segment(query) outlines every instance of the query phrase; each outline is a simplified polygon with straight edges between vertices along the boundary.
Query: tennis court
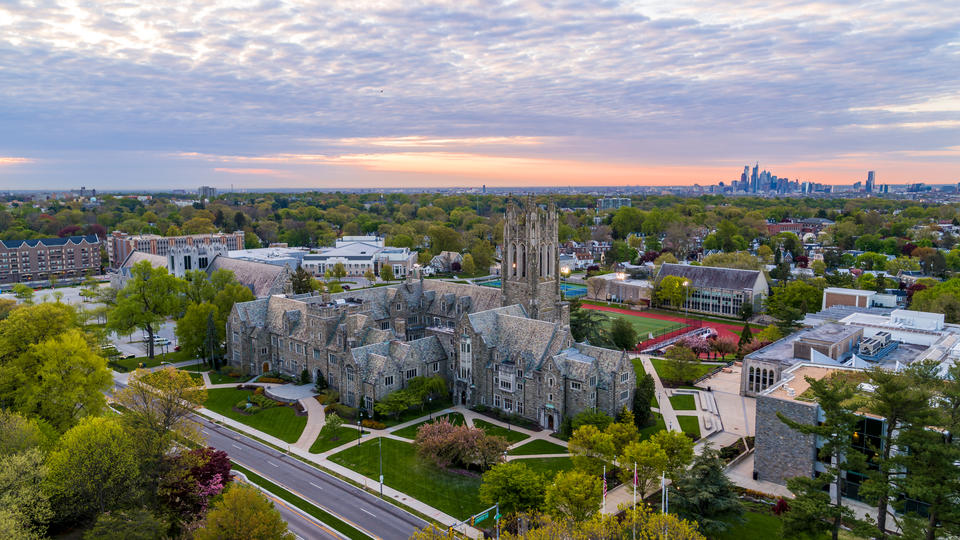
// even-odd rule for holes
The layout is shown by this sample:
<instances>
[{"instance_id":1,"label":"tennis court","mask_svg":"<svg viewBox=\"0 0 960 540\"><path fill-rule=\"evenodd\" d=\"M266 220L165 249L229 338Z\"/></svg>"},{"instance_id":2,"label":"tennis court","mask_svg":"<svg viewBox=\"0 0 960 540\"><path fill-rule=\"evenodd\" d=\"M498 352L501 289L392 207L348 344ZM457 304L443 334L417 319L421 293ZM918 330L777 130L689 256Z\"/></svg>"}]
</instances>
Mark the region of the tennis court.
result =
<instances>
[{"instance_id":1,"label":"tennis court","mask_svg":"<svg viewBox=\"0 0 960 540\"><path fill-rule=\"evenodd\" d=\"M565 297L570 298L574 298L584 296L586 295L587 290L586 286L576 284L562 283L560 285L561 290ZM496 288L501 288L501 280L497 279L480 283L479 285Z\"/></svg>"}]
</instances>

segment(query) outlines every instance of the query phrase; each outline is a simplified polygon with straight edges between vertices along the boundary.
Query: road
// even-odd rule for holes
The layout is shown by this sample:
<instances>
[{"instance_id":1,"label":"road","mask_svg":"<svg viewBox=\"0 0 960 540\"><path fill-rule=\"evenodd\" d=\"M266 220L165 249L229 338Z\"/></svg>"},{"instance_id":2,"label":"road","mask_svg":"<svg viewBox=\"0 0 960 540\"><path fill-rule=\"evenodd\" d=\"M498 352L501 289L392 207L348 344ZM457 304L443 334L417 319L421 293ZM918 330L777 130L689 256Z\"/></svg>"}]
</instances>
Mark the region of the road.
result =
<instances>
[{"instance_id":1,"label":"road","mask_svg":"<svg viewBox=\"0 0 960 540\"><path fill-rule=\"evenodd\" d=\"M288 526L289 531L295 534L299 539L306 540L310 539L341 540L342 536L300 509L293 506L271 493L267 492L263 494L270 499ZM234 481L245 481L243 473L237 472L241 477Z\"/></svg>"},{"instance_id":2,"label":"road","mask_svg":"<svg viewBox=\"0 0 960 540\"><path fill-rule=\"evenodd\" d=\"M391 539L409 538L415 530L427 526L426 522L379 498L298 460L225 427L220 426L202 417L197 418L208 445L227 452L232 459L244 467L298 495L346 521L376 538ZM323 531L317 531L315 526L300 519L297 527L309 531L312 526L315 534L303 538L325 538Z\"/></svg>"},{"instance_id":3,"label":"road","mask_svg":"<svg viewBox=\"0 0 960 540\"><path fill-rule=\"evenodd\" d=\"M350 484L233 430L219 425L199 415L194 416L208 445L227 452L231 459L244 467L344 520L349 524L373 537L388 540L409 538L415 530L425 527L427 522ZM335 538L314 519L301 511L288 505L276 504L291 530L305 540ZM115 387L104 393L110 396L117 389L125 387L125 382L114 378Z\"/></svg>"}]
</instances>

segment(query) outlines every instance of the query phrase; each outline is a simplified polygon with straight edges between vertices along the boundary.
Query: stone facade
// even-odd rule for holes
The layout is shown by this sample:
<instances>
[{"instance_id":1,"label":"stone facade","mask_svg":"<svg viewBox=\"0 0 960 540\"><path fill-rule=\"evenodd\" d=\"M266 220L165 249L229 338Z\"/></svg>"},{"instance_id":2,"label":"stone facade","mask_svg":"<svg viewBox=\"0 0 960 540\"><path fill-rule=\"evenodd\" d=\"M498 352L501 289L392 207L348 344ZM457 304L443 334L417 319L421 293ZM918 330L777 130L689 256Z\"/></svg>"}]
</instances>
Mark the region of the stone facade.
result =
<instances>
[{"instance_id":1,"label":"stone facade","mask_svg":"<svg viewBox=\"0 0 960 540\"><path fill-rule=\"evenodd\" d=\"M534 203L533 198L529 196L520 207L512 203L507 207L504 228L504 258L501 282L505 305L521 304L532 318L547 321L564 321L569 325L569 308L561 302L560 283L558 228L558 213L552 202L544 209Z\"/></svg>"},{"instance_id":2,"label":"stone facade","mask_svg":"<svg viewBox=\"0 0 960 540\"><path fill-rule=\"evenodd\" d=\"M798 476L813 477L817 459L816 436L801 434L791 429L778 418L777 413L781 413L788 418L801 423L815 425L818 420L818 406L814 403L780 399L768 396L760 395L756 401L756 432L754 462L754 470L758 480L772 482L783 485L787 479Z\"/></svg>"},{"instance_id":3,"label":"stone facade","mask_svg":"<svg viewBox=\"0 0 960 540\"><path fill-rule=\"evenodd\" d=\"M408 280L402 284L319 296L274 296L235 305L227 323L227 361L251 374L276 370L297 377L305 368L315 381L321 375L347 405L371 410L375 401L405 386L410 377L439 375L445 379L455 404L492 406L539 423L547 429L558 430L563 418L594 407L614 416L622 406L631 407L636 382L633 365L625 353L574 342L570 332L568 305L560 301L555 208L544 210L527 201L522 214L514 205L508 210L504 236L511 248L508 252L526 268L504 279L502 289L432 280Z\"/></svg>"}]
</instances>

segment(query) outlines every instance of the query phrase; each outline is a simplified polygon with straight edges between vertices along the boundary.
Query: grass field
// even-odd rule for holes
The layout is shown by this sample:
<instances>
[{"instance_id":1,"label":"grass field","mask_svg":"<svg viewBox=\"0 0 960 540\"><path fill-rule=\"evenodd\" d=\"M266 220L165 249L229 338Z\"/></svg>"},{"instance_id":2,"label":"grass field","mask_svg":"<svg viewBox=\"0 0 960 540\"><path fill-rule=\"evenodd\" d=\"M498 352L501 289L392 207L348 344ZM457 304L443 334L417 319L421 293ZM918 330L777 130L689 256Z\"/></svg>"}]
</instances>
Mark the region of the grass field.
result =
<instances>
[{"instance_id":1,"label":"grass field","mask_svg":"<svg viewBox=\"0 0 960 540\"><path fill-rule=\"evenodd\" d=\"M524 464L533 470L545 476L548 482L552 482L553 477L560 471L568 471L573 469L573 464L571 458L567 457L557 457L553 458L533 458L516 460Z\"/></svg>"},{"instance_id":2,"label":"grass field","mask_svg":"<svg viewBox=\"0 0 960 540\"><path fill-rule=\"evenodd\" d=\"M637 333L638 341L643 341L649 339L650 332L655 336L684 326L680 323L645 317L638 315L631 315L613 312L595 310L609 321L607 323L612 325L613 320L618 318L626 320L633 326Z\"/></svg>"},{"instance_id":3,"label":"grass field","mask_svg":"<svg viewBox=\"0 0 960 540\"><path fill-rule=\"evenodd\" d=\"M431 412L435 413L451 406L451 402L448 400L439 401L435 399L432 403L428 403L421 411L420 407L414 407L400 414L398 418L391 416L384 416L379 419L380 422L384 423L386 427L392 427L427 415Z\"/></svg>"},{"instance_id":4,"label":"grass field","mask_svg":"<svg viewBox=\"0 0 960 540\"><path fill-rule=\"evenodd\" d=\"M694 435L698 440L701 435L699 425L699 421L697 416L684 416L680 415L677 417L681 430L685 432Z\"/></svg>"},{"instance_id":5,"label":"grass field","mask_svg":"<svg viewBox=\"0 0 960 540\"><path fill-rule=\"evenodd\" d=\"M781 538L781 519L770 512L766 506L754 503L744 503L745 511L743 515L743 522L735 522L725 531L716 536L716 540L733 540L754 539ZM838 537L843 540L851 540L860 538L849 531L841 529ZM824 534L815 538L815 540L827 540L831 538L831 534Z\"/></svg>"},{"instance_id":6,"label":"grass field","mask_svg":"<svg viewBox=\"0 0 960 540\"><path fill-rule=\"evenodd\" d=\"M336 432L327 437L325 433L321 432L309 449L310 453L322 453L352 441L356 441L359 433L358 430L348 427L341 426Z\"/></svg>"},{"instance_id":7,"label":"grass field","mask_svg":"<svg viewBox=\"0 0 960 540\"><path fill-rule=\"evenodd\" d=\"M515 430L508 430L507 428L492 424L482 420L474 420L474 426L483 429L488 435L504 437L511 444L521 441L529 437L527 435Z\"/></svg>"},{"instance_id":8,"label":"grass field","mask_svg":"<svg viewBox=\"0 0 960 540\"><path fill-rule=\"evenodd\" d=\"M416 438L417 433L420 427L432 421L426 419L425 421L415 424L406 427L393 432L391 434L412 440ZM452 413L434 417L434 421L441 417L446 417L448 421L456 425L462 425L464 422L464 418L462 414L458 413Z\"/></svg>"},{"instance_id":9,"label":"grass field","mask_svg":"<svg viewBox=\"0 0 960 540\"><path fill-rule=\"evenodd\" d=\"M297 416L292 408L284 406L278 406L262 410L251 415L242 414L233 410L234 405L245 400L253 392L246 390L239 390L232 388L208 389L208 398L204 405L208 409L290 443L296 442L306 425L307 421L307 416Z\"/></svg>"},{"instance_id":10,"label":"grass field","mask_svg":"<svg viewBox=\"0 0 960 540\"><path fill-rule=\"evenodd\" d=\"M254 377L251 375L245 375L238 377L231 377L216 371L209 372L209 377L212 384L238 383L247 382Z\"/></svg>"},{"instance_id":11,"label":"grass field","mask_svg":"<svg viewBox=\"0 0 960 540\"><path fill-rule=\"evenodd\" d=\"M564 454L568 453L567 448L557 444L541 439L534 439L534 440L508 451L508 455L514 455L519 456L526 455L549 454Z\"/></svg>"},{"instance_id":12,"label":"grass field","mask_svg":"<svg viewBox=\"0 0 960 540\"><path fill-rule=\"evenodd\" d=\"M696 371L690 379L694 380L717 368L717 365L703 364L697 364L695 367ZM663 378L663 366L666 361L665 359L657 358L650 358L651 362L661 379Z\"/></svg>"},{"instance_id":13,"label":"grass field","mask_svg":"<svg viewBox=\"0 0 960 540\"><path fill-rule=\"evenodd\" d=\"M453 472L438 468L418 458L413 444L383 437L382 442L383 471L385 485L407 494L416 499L459 519L464 519L485 508L479 499L480 476ZM371 438L358 446L351 446L331 456L330 460L374 480L379 479L379 441Z\"/></svg>"},{"instance_id":14,"label":"grass field","mask_svg":"<svg viewBox=\"0 0 960 540\"><path fill-rule=\"evenodd\" d=\"M652 425L639 430L639 440L642 441L647 439L655 433L667 429L661 414L653 413L653 417L655 421Z\"/></svg>"},{"instance_id":15,"label":"grass field","mask_svg":"<svg viewBox=\"0 0 960 540\"><path fill-rule=\"evenodd\" d=\"M669 398L674 410L696 410L695 397L690 394L681 394L672 396Z\"/></svg>"}]
</instances>

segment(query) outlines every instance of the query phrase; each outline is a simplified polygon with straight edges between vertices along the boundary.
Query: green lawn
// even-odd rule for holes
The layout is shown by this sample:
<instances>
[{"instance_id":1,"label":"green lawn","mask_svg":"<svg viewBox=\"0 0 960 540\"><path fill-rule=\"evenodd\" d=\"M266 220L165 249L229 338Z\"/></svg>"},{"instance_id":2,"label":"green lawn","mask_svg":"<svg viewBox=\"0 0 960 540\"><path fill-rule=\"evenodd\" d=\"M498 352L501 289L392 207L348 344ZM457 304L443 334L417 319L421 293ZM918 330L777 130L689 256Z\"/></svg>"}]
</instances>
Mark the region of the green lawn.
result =
<instances>
[{"instance_id":1,"label":"green lawn","mask_svg":"<svg viewBox=\"0 0 960 540\"><path fill-rule=\"evenodd\" d=\"M245 400L253 392L246 390L239 390L232 388L208 389L208 398L204 405L208 409L290 443L296 442L305 427L307 420L307 416L297 416L292 408L284 406L278 406L262 410L251 415L243 414L233 410L234 405Z\"/></svg>"},{"instance_id":2,"label":"green lawn","mask_svg":"<svg viewBox=\"0 0 960 540\"><path fill-rule=\"evenodd\" d=\"M206 365L200 362L193 364L177 368L185 371L198 372L206 372L211 369L209 365Z\"/></svg>"},{"instance_id":3,"label":"green lawn","mask_svg":"<svg viewBox=\"0 0 960 540\"><path fill-rule=\"evenodd\" d=\"M564 454L568 453L567 448L557 444L541 439L534 439L534 440L508 451L508 455L517 455L558 454Z\"/></svg>"},{"instance_id":4,"label":"green lawn","mask_svg":"<svg viewBox=\"0 0 960 540\"><path fill-rule=\"evenodd\" d=\"M231 377L216 371L210 371L208 375L212 384L241 383L249 381L254 376L250 375L243 375L239 377Z\"/></svg>"},{"instance_id":5,"label":"green lawn","mask_svg":"<svg viewBox=\"0 0 960 540\"><path fill-rule=\"evenodd\" d=\"M427 415L431 412L435 413L451 406L450 400L435 400L422 409L419 407L415 407L400 414L398 419L391 416L384 416L379 419L380 422L384 423L386 427L392 427Z\"/></svg>"},{"instance_id":6,"label":"green lawn","mask_svg":"<svg viewBox=\"0 0 960 540\"><path fill-rule=\"evenodd\" d=\"M638 341L643 341L649 338L650 333L656 334L682 327L681 323L646 317L639 315L631 315L614 312L595 310L605 317L612 326L613 319L620 318L626 320L633 326L637 333Z\"/></svg>"},{"instance_id":7,"label":"green lawn","mask_svg":"<svg viewBox=\"0 0 960 540\"><path fill-rule=\"evenodd\" d=\"M716 540L734 540L753 539L782 538L780 518L773 514L766 504L748 503L744 504L743 522L733 522L729 528L715 537ZM841 529L838 537L843 540L850 540L860 538L851 532ZM827 533L819 536L815 540L829 540L832 536Z\"/></svg>"},{"instance_id":8,"label":"green lawn","mask_svg":"<svg viewBox=\"0 0 960 540\"><path fill-rule=\"evenodd\" d=\"M408 426L393 432L391 434L413 440L415 438L420 427L431 422L429 419L422 422ZM464 422L464 418L462 414L458 413L449 413L451 414L442 415L441 417L446 417L450 422L456 425L462 425ZM434 421L438 418L436 415Z\"/></svg>"},{"instance_id":9,"label":"green lawn","mask_svg":"<svg viewBox=\"0 0 960 540\"><path fill-rule=\"evenodd\" d=\"M490 423L482 420L474 420L474 426L483 429L488 435L505 437L508 442L512 444L528 438L529 436L523 433L510 429L496 425Z\"/></svg>"},{"instance_id":10,"label":"green lawn","mask_svg":"<svg viewBox=\"0 0 960 540\"><path fill-rule=\"evenodd\" d=\"M700 434L699 421L697 416L677 416L681 430L685 432L694 435L696 439L700 439Z\"/></svg>"},{"instance_id":11,"label":"green lawn","mask_svg":"<svg viewBox=\"0 0 960 540\"><path fill-rule=\"evenodd\" d=\"M681 394L672 396L669 399L671 404L675 410L696 410L695 397L690 394Z\"/></svg>"},{"instance_id":12,"label":"green lawn","mask_svg":"<svg viewBox=\"0 0 960 540\"><path fill-rule=\"evenodd\" d=\"M533 470L545 476L548 481L552 482L553 477L560 471L568 471L573 469L573 464L571 458L567 457L556 457L552 458L539 458L519 459L518 462L524 464Z\"/></svg>"},{"instance_id":13,"label":"green lawn","mask_svg":"<svg viewBox=\"0 0 960 540\"><path fill-rule=\"evenodd\" d=\"M379 442L382 442L382 458L385 484L446 513L459 519L465 519L486 507L479 499L479 488L481 481L479 476L451 472L437 467L418 458L413 444L387 438L367 440L358 446L351 446L331 456L330 460L376 481L379 474Z\"/></svg>"},{"instance_id":14,"label":"green lawn","mask_svg":"<svg viewBox=\"0 0 960 540\"><path fill-rule=\"evenodd\" d=\"M639 430L639 440L642 441L647 439L657 432L665 430L666 426L662 416L657 413L651 413L654 420L653 424Z\"/></svg>"},{"instance_id":15,"label":"green lawn","mask_svg":"<svg viewBox=\"0 0 960 540\"><path fill-rule=\"evenodd\" d=\"M132 371L141 367L146 368L151 368L159 366L162 360L160 356L156 356L153 360L146 357L139 357L124 359L117 359L114 363L124 368L128 371Z\"/></svg>"},{"instance_id":16,"label":"green lawn","mask_svg":"<svg viewBox=\"0 0 960 540\"><path fill-rule=\"evenodd\" d=\"M704 375L718 367L717 365L703 364L699 363L691 368L692 372L694 367L696 370L690 380L694 380ZM650 360L661 379L663 379L662 370L663 370L663 366L666 360L661 358L651 358Z\"/></svg>"},{"instance_id":17,"label":"green lawn","mask_svg":"<svg viewBox=\"0 0 960 540\"><path fill-rule=\"evenodd\" d=\"M342 445L351 441L357 441L359 431L350 427L341 426L336 432L327 437L324 432L320 433L315 441L309 449L310 453L319 454Z\"/></svg>"}]
</instances>

